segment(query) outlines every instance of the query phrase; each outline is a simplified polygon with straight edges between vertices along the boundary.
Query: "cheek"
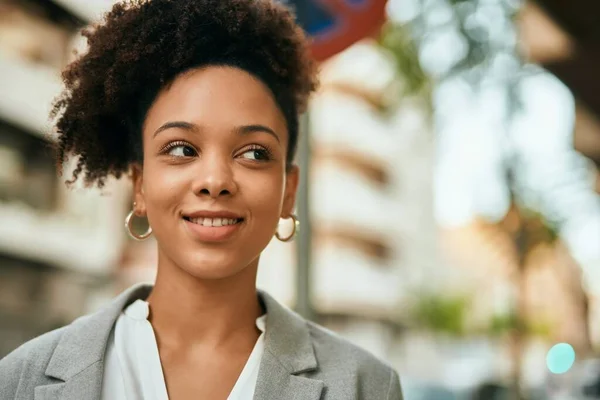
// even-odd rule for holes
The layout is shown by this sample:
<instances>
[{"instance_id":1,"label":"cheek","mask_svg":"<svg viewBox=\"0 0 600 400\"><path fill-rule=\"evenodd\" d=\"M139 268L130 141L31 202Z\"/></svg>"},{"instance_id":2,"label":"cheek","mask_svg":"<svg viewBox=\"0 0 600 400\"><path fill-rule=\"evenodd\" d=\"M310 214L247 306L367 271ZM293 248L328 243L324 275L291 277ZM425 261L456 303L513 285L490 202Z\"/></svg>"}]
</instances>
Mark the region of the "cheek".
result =
<instances>
[{"instance_id":1,"label":"cheek","mask_svg":"<svg viewBox=\"0 0 600 400\"><path fill-rule=\"evenodd\" d=\"M261 218L278 220L283 201L284 178L279 174L257 174L251 179L245 179L239 187L244 194L245 201L252 207L254 214L260 214Z\"/></svg>"},{"instance_id":2,"label":"cheek","mask_svg":"<svg viewBox=\"0 0 600 400\"><path fill-rule=\"evenodd\" d=\"M156 216L167 215L166 211L171 208L176 207L181 197L182 188L184 188L183 175L171 172L168 168L158 168L150 164L146 169L146 174L144 182L144 197L147 204L149 218L156 214Z\"/></svg>"}]
</instances>

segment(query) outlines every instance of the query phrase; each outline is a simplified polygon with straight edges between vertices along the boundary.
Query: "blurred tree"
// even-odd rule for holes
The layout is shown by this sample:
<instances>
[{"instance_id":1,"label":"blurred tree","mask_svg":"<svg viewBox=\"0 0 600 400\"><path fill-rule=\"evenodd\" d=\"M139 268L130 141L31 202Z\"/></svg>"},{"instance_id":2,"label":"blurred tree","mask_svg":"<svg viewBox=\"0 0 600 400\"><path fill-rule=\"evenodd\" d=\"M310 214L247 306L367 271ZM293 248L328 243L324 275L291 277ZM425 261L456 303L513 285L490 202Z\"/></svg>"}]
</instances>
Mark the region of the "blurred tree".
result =
<instances>
[{"instance_id":1,"label":"blurred tree","mask_svg":"<svg viewBox=\"0 0 600 400\"><path fill-rule=\"evenodd\" d=\"M432 94L437 84L450 79L460 79L478 90L484 85L491 83L504 88L507 94L506 114L507 122L522 105L518 90L523 78L532 73L521 54L515 24L522 0L402 0L394 2L397 7L411 10L406 14L393 18L384 28L379 42L395 59L399 77L404 81L404 95L421 96L428 101L432 110ZM513 309L508 315L493 317L488 332L497 334L511 332L513 361L513 398L523 398L520 380L521 374L521 361L525 337L529 334L548 334L549 327L543 322L525 322L525 261L530 251L541 243L553 244L557 241L559 229L565 218L553 211L554 198L540 197L534 206L523 200L531 195L527 187L518 184L517 178L523 165L512 157L506 160L506 186L510 189L513 207L518 217L516 229L507 231L513 238L515 250L518 255L517 269L514 273L514 284L518 289ZM462 321L468 302L451 298L432 297L426 294L417 304L415 317L418 322L434 330L457 334L463 333ZM499 225L498 229L506 228Z\"/></svg>"},{"instance_id":2,"label":"blurred tree","mask_svg":"<svg viewBox=\"0 0 600 400\"><path fill-rule=\"evenodd\" d=\"M412 37L408 26L390 21L383 26L378 42L378 44L391 55L396 65L398 78L404 83L403 94L410 96L421 96L430 102L431 96L432 81L422 68L418 56L418 48L416 43Z\"/></svg>"},{"instance_id":3,"label":"blurred tree","mask_svg":"<svg viewBox=\"0 0 600 400\"><path fill-rule=\"evenodd\" d=\"M417 93L430 93L432 84L452 78L460 78L477 87L493 79L502 83L510 93L508 106L517 107L520 102L516 89L522 77L530 72L519 52L517 36L514 22L521 5L521 0L403 0L394 2L414 10L409 16L401 15L399 21L393 18L384 26L380 42L396 59L399 73L407 82L407 91L412 94ZM436 60L432 61L426 55L428 47L443 50L442 46L452 46L454 51L434 51Z\"/></svg>"}]
</instances>

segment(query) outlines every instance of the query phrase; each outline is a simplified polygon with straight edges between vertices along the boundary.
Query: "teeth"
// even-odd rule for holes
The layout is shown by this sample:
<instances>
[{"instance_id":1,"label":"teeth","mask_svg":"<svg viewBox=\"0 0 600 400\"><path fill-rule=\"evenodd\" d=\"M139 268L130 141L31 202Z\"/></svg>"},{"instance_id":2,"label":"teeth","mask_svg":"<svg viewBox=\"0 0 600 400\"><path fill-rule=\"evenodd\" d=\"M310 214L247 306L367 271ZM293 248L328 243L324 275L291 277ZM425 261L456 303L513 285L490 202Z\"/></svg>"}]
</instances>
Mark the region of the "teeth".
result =
<instances>
[{"instance_id":1,"label":"teeth","mask_svg":"<svg viewBox=\"0 0 600 400\"><path fill-rule=\"evenodd\" d=\"M236 219L218 218L190 218L190 221L196 224L202 225L206 227L219 227L223 226L232 225L238 221Z\"/></svg>"}]
</instances>

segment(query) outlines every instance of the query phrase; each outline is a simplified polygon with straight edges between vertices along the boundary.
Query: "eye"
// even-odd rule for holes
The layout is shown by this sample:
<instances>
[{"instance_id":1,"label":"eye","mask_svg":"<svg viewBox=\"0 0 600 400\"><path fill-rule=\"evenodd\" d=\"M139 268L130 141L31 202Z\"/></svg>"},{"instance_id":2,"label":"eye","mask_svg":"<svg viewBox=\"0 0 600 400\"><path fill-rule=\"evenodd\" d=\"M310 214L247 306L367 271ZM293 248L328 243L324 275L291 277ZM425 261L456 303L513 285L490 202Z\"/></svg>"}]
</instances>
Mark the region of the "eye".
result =
<instances>
[{"instance_id":1,"label":"eye","mask_svg":"<svg viewBox=\"0 0 600 400\"><path fill-rule=\"evenodd\" d=\"M270 152L266 149L259 146L252 146L251 148L244 151L241 155L241 157L249 160L258 161L268 161L272 158Z\"/></svg>"},{"instance_id":2,"label":"eye","mask_svg":"<svg viewBox=\"0 0 600 400\"><path fill-rule=\"evenodd\" d=\"M171 142L163 149L163 153L175 157L192 157L196 155L196 151L192 146L185 142Z\"/></svg>"}]
</instances>

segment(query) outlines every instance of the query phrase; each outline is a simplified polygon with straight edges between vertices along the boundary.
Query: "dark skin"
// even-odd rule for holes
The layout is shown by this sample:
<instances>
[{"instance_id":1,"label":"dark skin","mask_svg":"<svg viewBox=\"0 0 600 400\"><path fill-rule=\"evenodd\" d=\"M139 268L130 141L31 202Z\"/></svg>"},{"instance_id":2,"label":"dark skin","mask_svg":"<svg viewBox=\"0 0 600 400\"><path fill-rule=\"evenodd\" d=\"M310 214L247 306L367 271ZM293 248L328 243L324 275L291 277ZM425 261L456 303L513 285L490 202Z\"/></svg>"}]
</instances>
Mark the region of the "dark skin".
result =
<instances>
[{"instance_id":1,"label":"dark skin","mask_svg":"<svg viewBox=\"0 0 600 400\"><path fill-rule=\"evenodd\" d=\"M147 216L158 244L158 271L155 287L148 299L150 306L150 320L156 335L161 362L170 399L226 399L238 378L260 334L255 322L263 312L256 294L256 277L260 254L272 239L281 218L289 218L293 210L298 183L298 168L285 169L288 138L286 121L268 88L260 81L244 71L228 67L207 67L186 73L162 90L148 112L143 129L144 165L134 165L133 177L137 216ZM231 211L244 217L233 237L217 242L202 241L190 232L181 214L196 210Z\"/></svg>"}]
</instances>

